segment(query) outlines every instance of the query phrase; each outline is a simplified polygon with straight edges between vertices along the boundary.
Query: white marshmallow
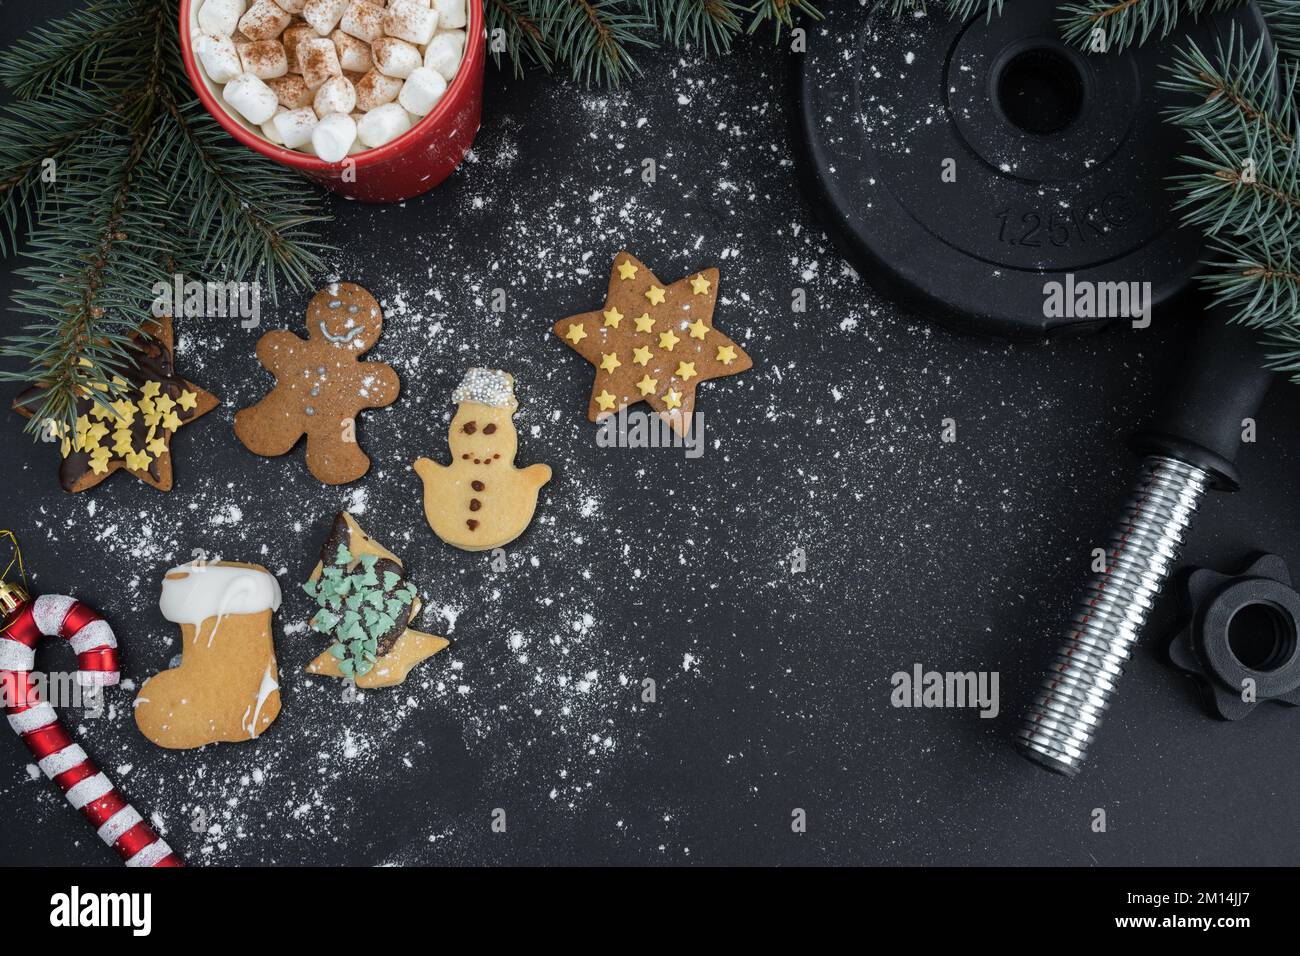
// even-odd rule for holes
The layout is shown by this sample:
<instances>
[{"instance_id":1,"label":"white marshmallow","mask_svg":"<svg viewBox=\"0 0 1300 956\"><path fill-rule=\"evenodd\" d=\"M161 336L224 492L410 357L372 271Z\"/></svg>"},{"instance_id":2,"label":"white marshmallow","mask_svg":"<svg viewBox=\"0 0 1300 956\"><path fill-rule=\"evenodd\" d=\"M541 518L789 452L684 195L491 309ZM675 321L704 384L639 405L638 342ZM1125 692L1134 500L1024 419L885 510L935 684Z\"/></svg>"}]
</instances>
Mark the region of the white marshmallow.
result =
<instances>
[{"instance_id":1,"label":"white marshmallow","mask_svg":"<svg viewBox=\"0 0 1300 956\"><path fill-rule=\"evenodd\" d=\"M367 112L396 99L404 83L401 79L390 77L372 69L356 83L357 105L362 112Z\"/></svg>"},{"instance_id":2,"label":"white marshmallow","mask_svg":"<svg viewBox=\"0 0 1300 956\"><path fill-rule=\"evenodd\" d=\"M238 45L238 51L243 70L265 80L284 76L288 71L288 59L284 46L278 40L263 40Z\"/></svg>"},{"instance_id":3,"label":"white marshmallow","mask_svg":"<svg viewBox=\"0 0 1300 956\"><path fill-rule=\"evenodd\" d=\"M284 112L283 107L277 106L276 114L269 120L261 125L260 128L263 136L275 145L283 146L285 144L275 125L275 119Z\"/></svg>"},{"instance_id":4,"label":"white marshmallow","mask_svg":"<svg viewBox=\"0 0 1300 956\"><path fill-rule=\"evenodd\" d=\"M327 37L337 25L348 5L349 0L306 0L302 14L305 21L322 37Z\"/></svg>"},{"instance_id":5,"label":"white marshmallow","mask_svg":"<svg viewBox=\"0 0 1300 956\"><path fill-rule=\"evenodd\" d=\"M217 84L227 83L241 72L241 62L233 42L229 36L214 34L202 34L193 39L193 48L210 80Z\"/></svg>"},{"instance_id":6,"label":"white marshmallow","mask_svg":"<svg viewBox=\"0 0 1300 956\"><path fill-rule=\"evenodd\" d=\"M239 20L238 25L239 31L252 40L265 40L277 38L291 23L292 17L271 0L255 0Z\"/></svg>"},{"instance_id":7,"label":"white marshmallow","mask_svg":"<svg viewBox=\"0 0 1300 956\"><path fill-rule=\"evenodd\" d=\"M351 155L365 151L367 148L358 138L354 143L348 154ZM355 122L359 122L364 117L364 113L359 112L355 112L350 115Z\"/></svg>"},{"instance_id":8,"label":"white marshmallow","mask_svg":"<svg viewBox=\"0 0 1300 956\"><path fill-rule=\"evenodd\" d=\"M285 47L289 63L289 72L301 74L302 70L299 58L299 46L307 40L318 38L314 29L309 25L298 21L283 32L280 39Z\"/></svg>"},{"instance_id":9,"label":"white marshmallow","mask_svg":"<svg viewBox=\"0 0 1300 956\"><path fill-rule=\"evenodd\" d=\"M330 38L335 44L338 58L343 71L360 72L365 72L371 69L373 65L369 44L345 33L341 29L337 29L331 33Z\"/></svg>"},{"instance_id":10,"label":"white marshmallow","mask_svg":"<svg viewBox=\"0 0 1300 956\"><path fill-rule=\"evenodd\" d=\"M421 55L417 47L402 40L390 37L381 37L373 42L371 52L376 68L385 75L404 79L415 69L422 65Z\"/></svg>"},{"instance_id":11,"label":"white marshmallow","mask_svg":"<svg viewBox=\"0 0 1300 956\"><path fill-rule=\"evenodd\" d=\"M199 27L203 32L217 34L229 37L236 31L240 17L245 13L245 0L205 0L199 10L197 21Z\"/></svg>"},{"instance_id":12,"label":"white marshmallow","mask_svg":"<svg viewBox=\"0 0 1300 956\"><path fill-rule=\"evenodd\" d=\"M410 118L405 109L397 103L389 103L369 111L356 125L358 139L368 147L376 147L395 139L411 128Z\"/></svg>"},{"instance_id":13,"label":"white marshmallow","mask_svg":"<svg viewBox=\"0 0 1300 956\"><path fill-rule=\"evenodd\" d=\"M358 125L348 114L336 113L322 117L312 131L310 141L317 155L326 162L335 163L345 158L357 137Z\"/></svg>"},{"instance_id":14,"label":"white marshmallow","mask_svg":"<svg viewBox=\"0 0 1300 956\"><path fill-rule=\"evenodd\" d=\"M445 80L450 81L455 77L462 59L465 40L465 31L438 32L430 41L425 51L423 65L438 72Z\"/></svg>"},{"instance_id":15,"label":"white marshmallow","mask_svg":"<svg viewBox=\"0 0 1300 956\"><path fill-rule=\"evenodd\" d=\"M403 86L398 98L399 104L410 113L420 117L428 114L440 100L447 88L447 83L441 74L429 68L421 67L412 71Z\"/></svg>"},{"instance_id":16,"label":"white marshmallow","mask_svg":"<svg viewBox=\"0 0 1300 956\"><path fill-rule=\"evenodd\" d=\"M464 29L467 23L466 8L465 0L434 0L433 5L438 13L439 25L441 29Z\"/></svg>"},{"instance_id":17,"label":"white marshmallow","mask_svg":"<svg viewBox=\"0 0 1300 956\"><path fill-rule=\"evenodd\" d=\"M383 32L389 36L405 40L413 44L422 45L429 42L438 26L438 12L423 5L415 0L394 0L383 18Z\"/></svg>"},{"instance_id":18,"label":"white marshmallow","mask_svg":"<svg viewBox=\"0 0 1300 956\"><path fill-rule=\"evenodd\" d=\"M372 42L380 37L384 31L385 14L382 4L371 3L364 0L351 0L340 21L339 28L345 33L365 42Z\"/></svg>"},{"instance_id":19,"label":"white marshmallow","mask_svg":"<svg viewBox=\"0 0 1300 956\"><path fill-rule=\"evenodd\" d=\"M299 148L310 141L318 122L317 115L311 107L279 112L271 120L278 135L285 146L291 148Z\"/></svg>"},{"instance_id":20,"label":"white marshmallow","mask_svg":"<svg viewBox=\"0 0 1300 956\"><path fill-rule=\"evenodd\" d=\"M292 14L298 14L302 13L305 5L305 0L275 0L273 1L286 12Z\"/></svg>"},{"instance_id":21,"label":"white marshmallow","mask_svg":"<svg viewBox=\"0 0 1300 956\"><path fill-rule=\"evenodd\" d=\"M229 82L223 89L223 97L228 105L240 116L255 125L260 125L270 119L274 114L278 105L276 94L259 78L249 73L241 73Z\"/></svg>"},{"instance_id":22,"label":"white marshmallow","mask_svg":"<svg viewBox=\"0 0 1300 956\"><path fill-rule=\"evenodd\" d=\"M267 80L267 84L275 93L280 104L290 111L302 108L311 104L313 97L312 91L301 76L291 74L286 76Z\"/></svg>"},{"instance_id":23,"label":"white marshmallow","mask_svg":"<svg viewBox=\"0 0 1300 956\"><path fill-rule=\"evenodd\" d=\"M317 91L313 103L314 111L320 116L336 113L349 113L356 107L356 95L354 86L348 78L340 76L332 78L324 83Z\"/></svg>"},{"instance_id":24,"label":"white marshmallow","mask_svg":"<svg viewBox=\"0 0 1300 956\"><path fill-rule=\"evenodd\" d=\"M342 70L333 41L325 37L301 41L298 47L299 64L304 80L313 91L330 78L342 75Z\"/></svg>"}]
</instances>

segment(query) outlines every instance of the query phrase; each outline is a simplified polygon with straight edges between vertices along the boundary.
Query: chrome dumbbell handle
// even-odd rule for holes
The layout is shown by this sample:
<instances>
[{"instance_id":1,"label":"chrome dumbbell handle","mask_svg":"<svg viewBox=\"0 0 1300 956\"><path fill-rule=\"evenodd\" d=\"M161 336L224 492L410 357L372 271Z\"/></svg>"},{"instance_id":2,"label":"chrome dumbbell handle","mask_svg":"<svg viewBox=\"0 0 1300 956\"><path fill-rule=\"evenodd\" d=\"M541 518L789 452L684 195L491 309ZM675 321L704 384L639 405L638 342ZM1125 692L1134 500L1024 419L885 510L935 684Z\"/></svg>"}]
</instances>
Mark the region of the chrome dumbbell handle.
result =
<instances>
[{"instance_id":1,"label":"chrome dumbbell handle","mask_svg":"<svg viewBox=\"0 0 1300 956\"><path fill-rule=\"evenodd\" d=\"M1207 489L1234 490L1240 485L1235 460L1243 440L1243 427L1252 421L1273 377L1254 330L1227 322L1213 306L1206 314L1159 422L1135 438L1143 459L1142 475L1113 534L1104 569L1090 580L1061 645L1055 653L1033 705L1018 730L1017 741L1024 755L1048 769L1073 777L1079 771L1096 736L1119 679L1162 588L1176 564L1184 536Z\"/></svg>"},{"instance_id":2,"label":"chrome dumbbell handle","mask_svg":"<svg viewBox=\"0 0 1300 956\"><path fill-rule=\"evenodd\" d=\"M1080 770L1150 611L1177 562L1185 532L1214 477L1207 470L1170 457L1150 456L1144 460L1140 477L1112 535L1103 570L1093 575L1078 603L1066 637L1057 650L1033 704L1018 730L1018 743L1026 757L1049 769L1072 777Z\"/></svg>"}]
</instances>

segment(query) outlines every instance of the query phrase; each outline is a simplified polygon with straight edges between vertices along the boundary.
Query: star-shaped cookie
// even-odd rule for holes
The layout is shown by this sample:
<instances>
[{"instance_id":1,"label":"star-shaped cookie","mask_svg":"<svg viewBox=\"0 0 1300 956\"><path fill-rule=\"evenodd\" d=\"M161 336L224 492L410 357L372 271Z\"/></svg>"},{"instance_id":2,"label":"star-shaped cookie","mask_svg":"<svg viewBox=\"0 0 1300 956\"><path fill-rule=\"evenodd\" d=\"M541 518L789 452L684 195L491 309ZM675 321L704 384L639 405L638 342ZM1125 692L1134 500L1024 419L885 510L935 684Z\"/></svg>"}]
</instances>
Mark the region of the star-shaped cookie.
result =
<instances>
[{"instance_id":1,"label":"star-shaped cookie","mask_svg":"<svg viewBox=\"0 0 1300 956\"><path fill-rule=\"evenodd\" d=\"M587 411L590 422L644 400L682 434L689 432L693 419L696 386L702 381L743 372L753 366L743 348L713 326L713 313L718 291L719 271L715 268L706 269L666 286L640 261L625 251L616 256L603 309L565 317L553 326L554 333L597 368Z\"/></svg>"},{"instance_id":2,"label":"star-shaped cookie","mask_svg":"<svg viewBox=\"0 0 1300 956\"><path fill-rule=\"evenodd\" d=\"M61 452L60 481L66 491L74 493L92 488L122 468L161 491L170 491L174 480L169 442L176 431L219 405L218 397L177 375L174 366L174 337L171 318L165 316L148 323L132 336L133 366L127 378L113 378L117 393L108 408L86 395L78 400L75 430L64 425L52 437L59 439ZM36 386L23 391L13 402L14 411L30 419L44 387Z\"/></svg>"}]
</instances>

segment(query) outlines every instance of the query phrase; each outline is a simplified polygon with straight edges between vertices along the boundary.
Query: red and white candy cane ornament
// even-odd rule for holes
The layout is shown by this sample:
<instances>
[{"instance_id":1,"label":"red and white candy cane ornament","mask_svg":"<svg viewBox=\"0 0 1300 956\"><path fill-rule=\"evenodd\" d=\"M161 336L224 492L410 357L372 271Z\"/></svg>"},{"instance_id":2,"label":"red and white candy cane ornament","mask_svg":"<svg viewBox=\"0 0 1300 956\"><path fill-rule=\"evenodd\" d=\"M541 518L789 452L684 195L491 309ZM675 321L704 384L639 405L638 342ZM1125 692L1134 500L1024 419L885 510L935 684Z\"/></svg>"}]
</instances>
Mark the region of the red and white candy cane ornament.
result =
<instances>
[{"instance_id":1,"label":"red and white candy cane ornament","mask_svg":"<svg viewBox=\"0 0 1300 956\"><path fill-rule=\"evenodd\" d=\"M66 595L42 595L33 600L17 583L0 581L0 687L9 723L35 757L41 770L62 790L66 798L97 829L98 835L121 855L127 866L181 866L181 859L130 804L62 725L51 703L41 700L32 676L35 645L44 637L66 638L78 656L78 682L83 686L108 686L119 682L115 637L108 623L94 610Z\"/></svg>"}]
</instances>

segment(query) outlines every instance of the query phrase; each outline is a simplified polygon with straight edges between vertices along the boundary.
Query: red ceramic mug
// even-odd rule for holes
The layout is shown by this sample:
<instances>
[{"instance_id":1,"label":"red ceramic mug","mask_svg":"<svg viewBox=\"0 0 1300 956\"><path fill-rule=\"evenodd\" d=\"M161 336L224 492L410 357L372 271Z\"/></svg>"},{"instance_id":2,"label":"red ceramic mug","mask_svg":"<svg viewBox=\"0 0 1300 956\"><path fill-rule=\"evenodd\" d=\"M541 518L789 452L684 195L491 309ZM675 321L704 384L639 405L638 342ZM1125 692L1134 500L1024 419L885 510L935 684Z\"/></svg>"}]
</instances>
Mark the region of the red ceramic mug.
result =
<instances>
[{"instance_id":1,"label":"red ceramic mug","mask_svg":"<svg viewBox=\"0 0 1300 956\"><path fill-rule=\"evenodd\" d=\"M467 0L466 42L461 66L436 107L403 135L383 145L348 156L339 163L328 163L312 154L280 147L263 137L257 129L228 111L220 99L220 89L205 76L192 49L191 34L198 30L197 16L202 0L180 0L180 40L184 65L191 83L208 112L238 141L270 159L295 169L329 189L351 199L372 202L394 202L418 196L440 184L455 170L470 148L480 124L485 53L484 16L480 0Z\"/></svg>"}]
</instances>

